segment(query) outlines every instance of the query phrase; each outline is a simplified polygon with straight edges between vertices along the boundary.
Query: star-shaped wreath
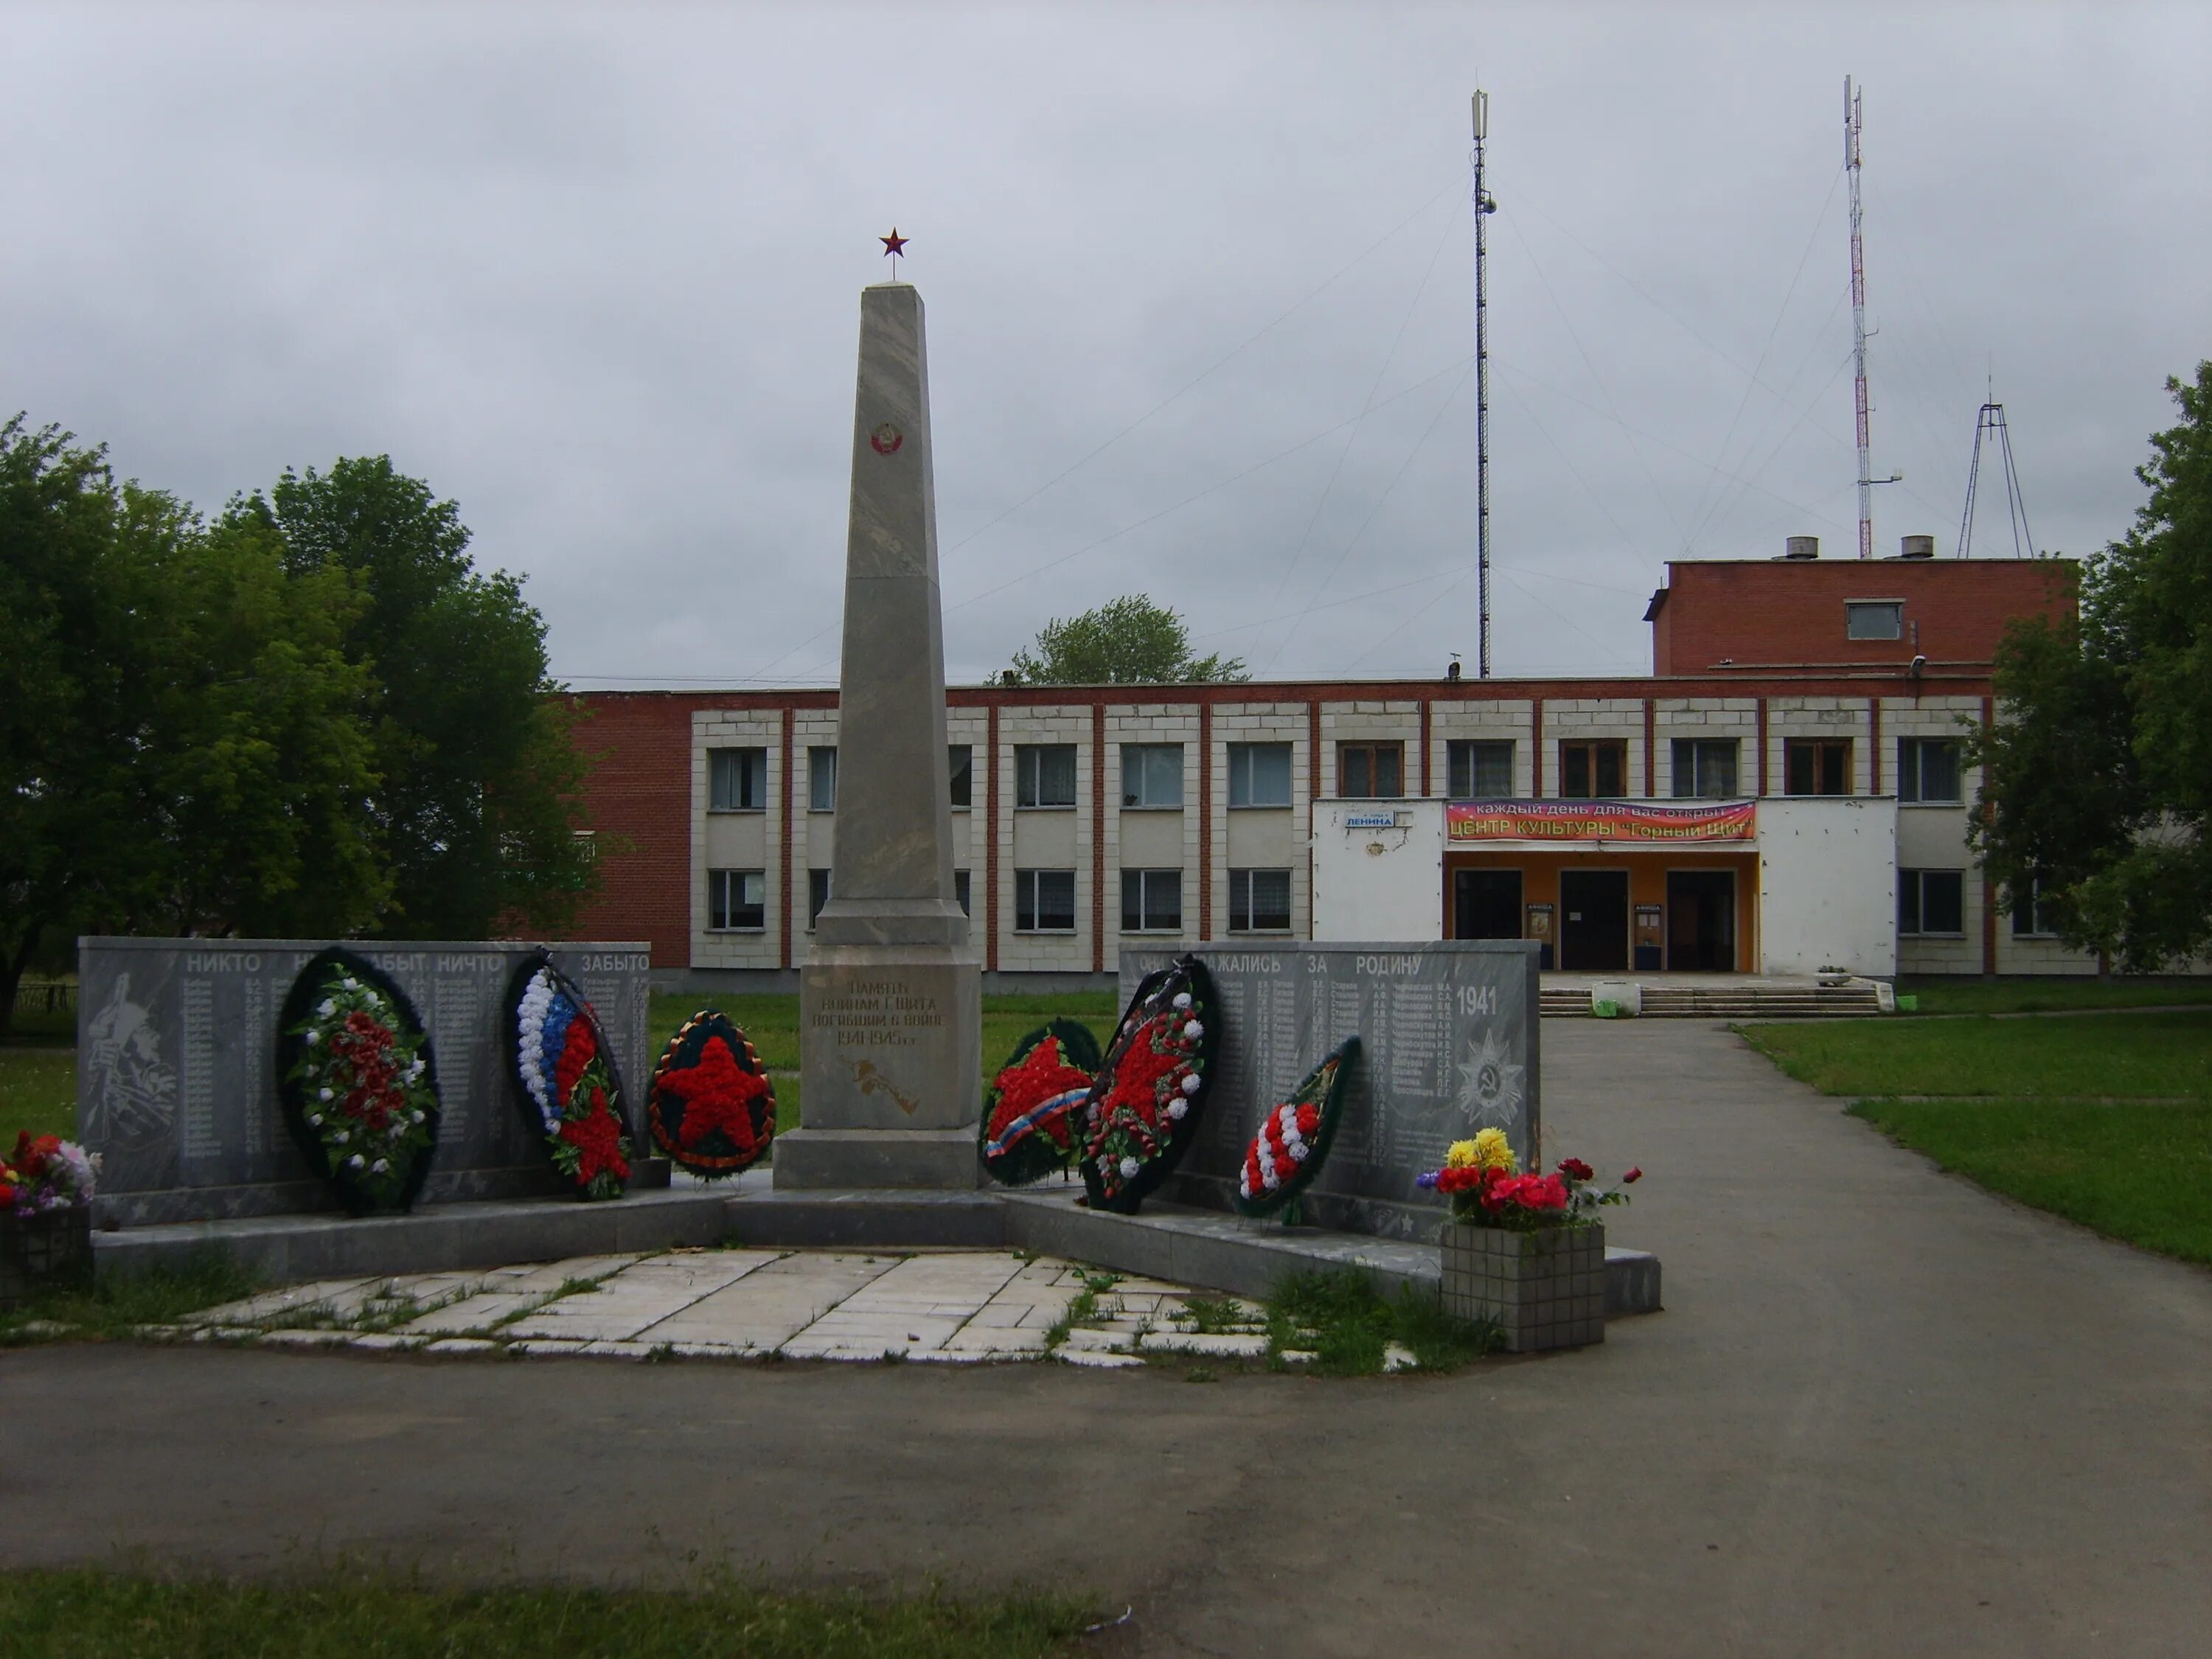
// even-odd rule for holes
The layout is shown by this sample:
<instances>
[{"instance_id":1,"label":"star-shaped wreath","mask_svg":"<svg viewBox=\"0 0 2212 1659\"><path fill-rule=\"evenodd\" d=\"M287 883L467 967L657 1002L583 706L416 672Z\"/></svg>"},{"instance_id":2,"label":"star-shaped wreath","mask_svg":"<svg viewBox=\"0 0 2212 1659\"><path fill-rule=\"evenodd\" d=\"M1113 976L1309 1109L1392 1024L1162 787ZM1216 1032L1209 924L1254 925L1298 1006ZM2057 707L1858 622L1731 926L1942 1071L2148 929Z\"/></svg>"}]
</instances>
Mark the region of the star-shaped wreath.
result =
<instances>
[{"instance_id":1,"label":"star-shaped wreath","mask_svg":"<svg viewBox=\"0 0 2212 1659\"><path fill-rule=\"evenodd\" d=\"M717 1033L702 1044L696 1064L690 1068L668 1072L659 1080L660 1091L682 1098L685 1104L678 1133L679 1145L688 1152L720 1131L738 1155L750 1154L757 1146L752 1103L768 1091L766 1079L739 1066L726 1038Z\"/></svg>"}]
</instances>

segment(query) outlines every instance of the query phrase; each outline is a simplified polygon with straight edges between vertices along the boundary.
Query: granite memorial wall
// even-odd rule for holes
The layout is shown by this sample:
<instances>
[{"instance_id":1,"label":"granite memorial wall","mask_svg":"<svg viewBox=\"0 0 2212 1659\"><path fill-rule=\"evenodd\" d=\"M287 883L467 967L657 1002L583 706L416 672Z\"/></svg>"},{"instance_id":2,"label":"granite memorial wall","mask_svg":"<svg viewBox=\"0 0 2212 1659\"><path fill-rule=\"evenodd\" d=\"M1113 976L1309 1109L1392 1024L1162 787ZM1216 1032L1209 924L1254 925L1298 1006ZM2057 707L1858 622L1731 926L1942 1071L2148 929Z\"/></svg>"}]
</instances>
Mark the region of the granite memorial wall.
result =
<instances>
[{"instance_id":1,"label":"granite memorial wall","mask_svg":"<svg viewBox=\"0 0 2212 1659\"><path fill-rule=\"evenodd\" d=\"M294 977L325 941L90 938L79 941L78 1139L104 1158L95 1212L101 1224L142 1224L337 1209L337 1196L302 1160L282 1116L274 1072L277 1018ZM349 947L392 975L412 1001L430 1039L444 1113L423 1203L537 1194L558 1191L544 1139L527 1125L507 1070L506 998L512 974L538 948L530 943L349 943ZM551 957L592 1003L614 1050L636 1133L641 1123L641 1092L655 1057L647 1048L648 946L635 943L555 945Z\"/></svg>"},{"instance_id":2,"label":"granite memorial wall","mask_svg":"<svg viewBox=\"0 0 2212 1659\"><path fill-rule=\"evenodd\" d=\"M1322 1226L1423 1242L1434 1237L1446 1204L1414 1184L1419 1173L1439 1167L1448 1145L1488 1126L1504 1129L1525 1169L1536 1161L1540 1133L1537 946L1520 940L1365 944L1287 942L1200 945L1193 951L1212 974L1220 996L1221 1047L1204 1123L1162 1197L1210 1208L1231 1208L1245 1149L1263 1120L1346 1036L1358 1035L1364 1053L1348 1083L1343 1116L1326 1165L1299 1202L1304 1220ZM1171 950L1123 950L1119 975L1124 1006L1143 975L1182 954Z\"/></svg>"}]
</instances>

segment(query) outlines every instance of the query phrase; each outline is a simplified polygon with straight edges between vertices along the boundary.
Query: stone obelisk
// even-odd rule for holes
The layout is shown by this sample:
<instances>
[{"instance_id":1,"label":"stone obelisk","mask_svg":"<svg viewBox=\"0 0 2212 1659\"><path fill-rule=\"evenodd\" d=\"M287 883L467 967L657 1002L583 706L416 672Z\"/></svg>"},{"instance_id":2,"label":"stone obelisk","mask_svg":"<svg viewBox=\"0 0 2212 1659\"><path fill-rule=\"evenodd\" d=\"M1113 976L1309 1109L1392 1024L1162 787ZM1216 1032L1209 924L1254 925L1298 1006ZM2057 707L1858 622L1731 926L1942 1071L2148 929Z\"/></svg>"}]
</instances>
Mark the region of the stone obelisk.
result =
<instances>
[{"instance_id":1,"label":"stone obelisk","mask_svg":"<svg viewBox=\"0 0 2212 1659\"><path fill-rule=\"evenodd\" d=\"M802 973L802 1127L777 1139L773 1163L777 1188L975 1188L980 1179L975 1134L980 1106L980 966L956 892L949 787L941 616L922 301L912 285L895 282L863 289L841 669L838 781L831 896L817 915L815 951Z\"/></svg>"}]
</instances>

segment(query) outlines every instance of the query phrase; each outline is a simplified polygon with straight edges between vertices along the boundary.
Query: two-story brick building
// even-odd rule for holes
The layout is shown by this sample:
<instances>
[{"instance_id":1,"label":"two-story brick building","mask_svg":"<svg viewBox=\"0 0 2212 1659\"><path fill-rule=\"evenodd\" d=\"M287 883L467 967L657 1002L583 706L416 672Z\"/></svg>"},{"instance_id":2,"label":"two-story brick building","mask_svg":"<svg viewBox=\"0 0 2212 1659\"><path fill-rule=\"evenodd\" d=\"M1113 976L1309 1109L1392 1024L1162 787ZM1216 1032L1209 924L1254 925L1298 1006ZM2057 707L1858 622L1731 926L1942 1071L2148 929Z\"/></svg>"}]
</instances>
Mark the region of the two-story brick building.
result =
<instances>
[{"instance_id":1,"label":"two-story brick building","mask_svg":"<svg viewBox=\"0 0 2212 1659\"><path fill-rule=\"evenodd\" d=\"M959 879L988 973L1038 988L1113 974L1121 945L1249 937L1533 937L1567 970L1805 971L1831 963L1875 974L2087 972L2030 914L2006 912L1970 856L1965 830L1978 780L1962 757L1966 731L1992 718L1991 659L2006 620L2071 605L2073 568L2064 561L1937 561L1908 555L1875 562L1783 559L1675 564L1651 603L1655 671L1650 678L1482 681L1461 678L1188 686L956 687L946 694ZM600 757L591 784L591 822L610 843L590 934L649 939L663 980L726 988L788 984L836 877L837 708L834 690L589 692L580 741Z\"/></svg>"}]
</instances>

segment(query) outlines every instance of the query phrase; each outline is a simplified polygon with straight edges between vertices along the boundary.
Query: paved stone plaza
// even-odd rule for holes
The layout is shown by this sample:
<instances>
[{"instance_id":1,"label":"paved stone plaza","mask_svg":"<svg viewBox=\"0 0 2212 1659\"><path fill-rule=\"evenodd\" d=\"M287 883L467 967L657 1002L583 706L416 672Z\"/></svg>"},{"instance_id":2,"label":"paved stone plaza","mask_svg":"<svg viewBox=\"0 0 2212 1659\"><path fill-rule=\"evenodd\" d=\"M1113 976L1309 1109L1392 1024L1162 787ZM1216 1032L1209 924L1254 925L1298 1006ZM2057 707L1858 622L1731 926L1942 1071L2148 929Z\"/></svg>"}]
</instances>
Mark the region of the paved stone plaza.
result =
<instances>
[{"instance_id":1,"label":"paved stone plaza","mask_svg":"<svg viewBox=\"0 0 2212 1659\"><path fill-rule=\"evenodd\" d=\"M969 1363L1055 1360L1101 1369L1134 1367L1156 1356L1265 1359L1270 1346L1255 1310L1210 1297L1206 1332L1184 1304L1201 1291L1006 1250L945 1250L914 1253L696 1249L604 1255L475 1272L326 1280L286 1287L202 1313L183 1325L149 1328L155 1340L267 1346L413 1352L440 1357L840 1360ZM1291 1347L1281 1358L1299 1364L1311 1354ZM1392 1364L1408 1367L1411 1358L1394 1350Z\"/></svg>"}]
</instances>

